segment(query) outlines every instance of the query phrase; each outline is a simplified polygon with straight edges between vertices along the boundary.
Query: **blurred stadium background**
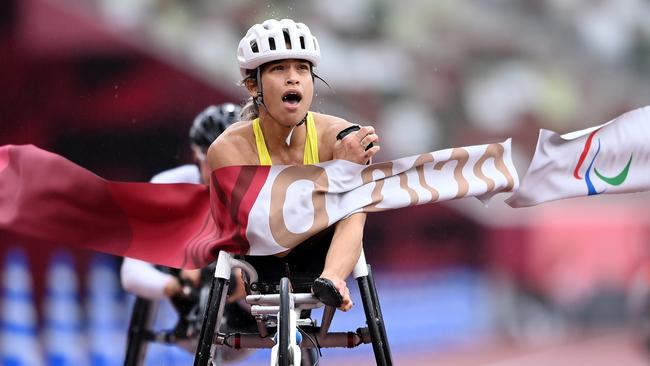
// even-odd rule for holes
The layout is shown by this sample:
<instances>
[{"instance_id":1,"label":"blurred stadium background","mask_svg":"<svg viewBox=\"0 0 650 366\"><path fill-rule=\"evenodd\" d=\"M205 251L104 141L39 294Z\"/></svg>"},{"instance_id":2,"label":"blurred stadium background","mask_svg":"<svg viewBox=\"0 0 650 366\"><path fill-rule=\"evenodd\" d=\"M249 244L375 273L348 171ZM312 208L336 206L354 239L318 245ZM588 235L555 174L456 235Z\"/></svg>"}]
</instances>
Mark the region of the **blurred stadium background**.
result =
<instances>
[{"instance_id":1,"label":"blurred stadium background","mask_svg":"<svg viewBox=\"0 0 650 366\"><path fill-rule=\"evenodd\" d=\"M146 181L157 172L191 160L186 132L193 117L208 104L244 100L234 53L239 40L249 26L269 18L287 17L307 23L322 45L323 61L317 71L333 88L318 83L314 109L378 128L382 145L379 161L450 147L513 139L516 166L522 176L532 155L539 127L564 133L603 123L624 112L650 103L650 1L639 0L414 1L358 0L302 1L130 0L3 0L0 7L0 144L33 144L61 155L110 180ZM646 365L650 359L642 341L649 321L650 253L649 194L638 194L562 201L527 209L510 210L498 195L487 209L477 201L467 200L376 214L367 219L365 253L376 272L396 365ZM120 289L117 274L120 259L61 248L27 247L0 238L2 289L0 316L0 363L4 365L121 365L131 298ZM360 365L372 362L368 346L355 350L325 351L323 365ZM192 358L178 349L156 347L151 365L185 365ZM337 328L357 327L363 314L359 310L337 316ZM266 353L260 352L240 364L265 364Z\"/></svg>"}]
</instances>

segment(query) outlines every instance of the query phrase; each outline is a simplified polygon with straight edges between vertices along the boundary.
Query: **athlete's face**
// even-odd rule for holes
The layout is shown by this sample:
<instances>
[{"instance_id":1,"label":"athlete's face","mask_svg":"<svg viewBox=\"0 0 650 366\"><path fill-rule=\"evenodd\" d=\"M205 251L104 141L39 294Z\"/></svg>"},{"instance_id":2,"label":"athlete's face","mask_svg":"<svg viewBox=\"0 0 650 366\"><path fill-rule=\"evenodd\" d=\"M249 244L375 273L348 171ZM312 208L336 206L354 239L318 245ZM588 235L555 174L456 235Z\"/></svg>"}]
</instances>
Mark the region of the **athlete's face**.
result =
<instances>
[{"instance_id":1,"label":"athlete's face","mask_svg":"<svg viewBox=\"0 0 650 366\"><path fill-rule=\"evenodd\" d=\"M292 126L302 120L310 108L313 98L313 82L311 70L311 65L308 61L293 59L287 59L268 63L264 65L261 73L263 93L263 100L272 117L282 124L288 126Z\"/></svg>"}]
</instances>

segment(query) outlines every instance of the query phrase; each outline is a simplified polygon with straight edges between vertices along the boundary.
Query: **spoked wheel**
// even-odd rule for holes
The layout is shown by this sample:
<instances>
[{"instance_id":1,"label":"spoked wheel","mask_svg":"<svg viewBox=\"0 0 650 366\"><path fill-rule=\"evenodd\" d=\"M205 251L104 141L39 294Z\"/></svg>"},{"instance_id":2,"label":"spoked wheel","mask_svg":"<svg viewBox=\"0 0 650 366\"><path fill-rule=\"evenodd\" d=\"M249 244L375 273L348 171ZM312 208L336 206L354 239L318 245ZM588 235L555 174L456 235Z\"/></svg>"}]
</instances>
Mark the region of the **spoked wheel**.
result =
<instances>
[{"instance_id":1,"label":"spoked wheel","mask_svg":"<svg viewBox=\"0 0 650 366\"><path fill-rule=\"evenodd\" d=\"M289 353L289 345L290 301L290 283L288 278L282 277L280 284L280 304L278 324L278 366L289 366L291 357Z\"/></svg>"}]
</instances>

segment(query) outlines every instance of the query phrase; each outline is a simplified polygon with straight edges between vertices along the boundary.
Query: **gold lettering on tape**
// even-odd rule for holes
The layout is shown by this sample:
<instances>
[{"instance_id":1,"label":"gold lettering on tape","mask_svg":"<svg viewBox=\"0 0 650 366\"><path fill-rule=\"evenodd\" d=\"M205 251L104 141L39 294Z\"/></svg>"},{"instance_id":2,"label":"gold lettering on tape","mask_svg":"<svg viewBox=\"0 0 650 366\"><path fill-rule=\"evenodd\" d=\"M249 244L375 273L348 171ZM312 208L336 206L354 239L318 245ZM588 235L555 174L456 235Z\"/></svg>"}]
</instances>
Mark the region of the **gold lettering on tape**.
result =
<instances>
[{"instance_id":1,"label":"gold lettering on tape","mask_svg":"<svg viewBox=\"0 0 650 366\"><path fill-rule=\"evenodd\" d=\"M288 167L278 174L273 183L271 190L271 199L269 217L270 230L275 241L280 245L286 248L292 248L307 238L326 228L329 222L329 218L326 209L326 193L328 190L328 179L327 172L321 167L314 165L304 165L300 166L292 166ZM287 228L284 216L284 206L285 206L288 187L295 182L300 180L308 180L314 183L314 188L311 195L313 209L313 222L310 228L302 233L293 233Z\"/></svg>"}]
</instances>

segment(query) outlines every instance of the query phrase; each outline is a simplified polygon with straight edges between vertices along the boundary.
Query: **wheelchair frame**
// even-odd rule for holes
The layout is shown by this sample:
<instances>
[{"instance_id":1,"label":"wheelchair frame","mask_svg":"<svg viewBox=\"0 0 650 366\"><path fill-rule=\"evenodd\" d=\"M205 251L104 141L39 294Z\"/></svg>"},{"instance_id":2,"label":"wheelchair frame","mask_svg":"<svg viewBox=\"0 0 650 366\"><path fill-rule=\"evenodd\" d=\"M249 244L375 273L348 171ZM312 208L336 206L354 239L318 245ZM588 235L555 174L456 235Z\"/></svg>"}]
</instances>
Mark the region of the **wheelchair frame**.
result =
<instances>
[{"instance_id":1,"label":"wheelchair frame","mask_svg":"<svg viewBox=\"0 0 650 366\"><path fill-rule=\"evenodd\" d=\"M240 268L247 276L250 284L257 283L258 279L257 271L247 262L235 258L228 253L221 251L218 258L208 297L208 305L204 316L193 366L219 365L219 347L229 347L237 349L252 348L272 348L272 365L286 366L298 364L300 349L340 347L352 348L362 344L372 343L373 351L377 365L393 365L382 314L370 265L366 263L363 251L353 271L353 275L359 285L367 326L358 328L355 332L328 332L336 309L326 305L320 327L310 318L294 317L303 310L309 310L324 306L312 293L291 293L290 288L290 281L286 276L280 280L280 294L261 294L249 286L251 294L246 297L246 302L251 305L251 313L255 316L258 328L258 333L227 333L215 332L222 319L231 273L234 268ZM297 345L297 332L304 336ZM277 343L273 339L273 332L277 332Z\"/></svg>"}]
</instances>

